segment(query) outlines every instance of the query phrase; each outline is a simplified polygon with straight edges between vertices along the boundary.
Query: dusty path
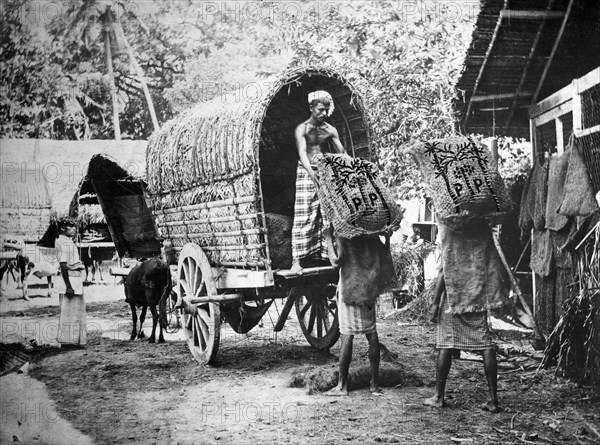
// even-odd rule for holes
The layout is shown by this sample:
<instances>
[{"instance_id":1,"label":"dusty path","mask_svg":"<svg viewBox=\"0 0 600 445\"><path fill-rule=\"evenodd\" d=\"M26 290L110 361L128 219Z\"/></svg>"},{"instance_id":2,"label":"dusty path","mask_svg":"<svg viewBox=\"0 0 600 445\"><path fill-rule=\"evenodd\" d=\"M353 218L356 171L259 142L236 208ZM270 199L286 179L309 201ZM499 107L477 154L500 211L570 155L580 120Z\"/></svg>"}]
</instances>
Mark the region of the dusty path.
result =
<instances>
[{"instance_id":1,"label":"dusty path","mask_svg":"<svg viewBox=\"0 0 600 445\"><path fill-rule=\"evenodd\" d=\"M131 327L128 310L122 301L122 289L109 284L87 287L90 334L87 349L67 352L54 348L52 335L46 334L35 337L37 347L26 350L33 362L28 377L9 374L1 378L0 397L11 402L37 400L56 409L54 429L28 414L19 428L25 443L84 443L86 435L95 443L191 444L196 443L411 443L436 444L459 443L478 444L507 443L599 443L593 429L600 431L600 397L596 391L561 380L554 380L550 372L535 373L537 362L526 355L515 354L500 359L500 399L505 411L494 416L477 408L486 398L486 387L481 362L458 360L453 363L448 388L450 407L440 412L423 406L420 401L433 393L434 360L434 326L383 320L378 325L382 342L399 355L404 367L418 377L399 388L386 388L383 397L373 397L365 389L352 392L350 397L332 399L319 394L309 395L305 389L288 387L293 372L335 369L340 345L333 347L331 353L315 351L309 347L294 319L290 319L283 333L274 335L268 316L262 327L257 327L247 335L237 335L225 327L217 362L214 367L200 367L193 361L185 344L174 334L162 345L127 340ZM37 296L28 304L15 299L16 293L0 305L0 329L4 344L22 334L34 336L56 322L58 304ZM5 414L1 418L2 443L12 442L15 414ZM353 367L366 362L366 340L356 339ZM18 391L13 379L27 381L26 391ZM44 387L50 398L44 400Z\"/></svg>"}]
</instances>

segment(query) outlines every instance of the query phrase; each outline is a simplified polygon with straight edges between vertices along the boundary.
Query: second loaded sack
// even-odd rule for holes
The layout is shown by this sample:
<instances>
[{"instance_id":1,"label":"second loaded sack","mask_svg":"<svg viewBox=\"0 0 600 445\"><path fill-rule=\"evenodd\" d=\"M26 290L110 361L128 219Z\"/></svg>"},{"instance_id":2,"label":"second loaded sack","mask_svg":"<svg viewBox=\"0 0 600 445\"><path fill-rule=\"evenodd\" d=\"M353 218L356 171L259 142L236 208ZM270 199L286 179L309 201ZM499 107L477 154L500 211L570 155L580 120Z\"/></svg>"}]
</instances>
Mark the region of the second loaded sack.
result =
<instances>
[{"instance_id":1,"label":"second loaded sack","mask_svg":"<svg viewBox=\"0 0 600 445\"><path fill-rule=\"evenodd\" d=\"M512 203L497 169L497 164L487 147L474 139L461 136L457 136L413 144L405 150L416 162L428 187L435 206L435 210L440 221L449 227L457 229L474 219L484 219L493 224L500 223L512 207Z\"/></svg>"},{"instance_id":2,"label":"second loaded sack","mask_svg":"<svg viewBox=\"0 0 600 445\"><path fill-rule=\"evenodd\" d=\"M353 158L345 154L331 154L327 153L315 157L320 185L318 193L324 217L332 223L337 236L350 239L358 236L386 232L390 233L398 228L402 218L403 210L397 204L379 177L379 171L373 163L359 158Z\"/></svg>"}]
</instances>

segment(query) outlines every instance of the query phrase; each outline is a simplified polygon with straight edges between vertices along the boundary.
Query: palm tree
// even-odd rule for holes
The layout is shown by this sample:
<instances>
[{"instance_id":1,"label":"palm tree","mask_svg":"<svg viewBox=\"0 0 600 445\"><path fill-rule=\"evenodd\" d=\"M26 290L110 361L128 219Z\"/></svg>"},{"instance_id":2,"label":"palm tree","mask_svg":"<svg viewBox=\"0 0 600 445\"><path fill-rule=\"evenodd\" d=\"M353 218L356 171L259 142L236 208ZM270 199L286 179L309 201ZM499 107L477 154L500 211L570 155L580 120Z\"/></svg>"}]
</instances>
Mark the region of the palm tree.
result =
<instances>
[{"instance_id":1,"label":"palm tree","mask_svg":"<svg viewBox=\"0 0 600 445\"><path fill-rule=\"evenodd\" d=\"M155 130L159 127L154 107L142 69L137 61L133 50L125 35L120 19L125 13L125 2L110 0L83 0L82 4L74 4L68 12L74 16L66 33L81 40L88 49L102 37L112 101L114 135L117 140L121 139L120 131L119 116L117 100L117 90L115 82L112 47L119 51L123 49L127 52L129 60L138 78L144 94ZM136 18L132 12L127 12Z\"/></svg>"}]
</instances>

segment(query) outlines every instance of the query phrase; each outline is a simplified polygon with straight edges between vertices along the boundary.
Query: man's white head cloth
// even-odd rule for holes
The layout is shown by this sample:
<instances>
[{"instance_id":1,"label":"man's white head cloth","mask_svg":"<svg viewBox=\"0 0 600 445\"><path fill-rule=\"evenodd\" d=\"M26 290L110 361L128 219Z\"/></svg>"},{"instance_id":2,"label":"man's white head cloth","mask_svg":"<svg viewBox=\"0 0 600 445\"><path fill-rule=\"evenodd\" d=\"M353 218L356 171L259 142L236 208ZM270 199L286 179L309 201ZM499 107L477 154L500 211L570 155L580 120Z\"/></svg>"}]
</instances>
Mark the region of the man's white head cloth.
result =
<instances>
[{"instance_id":1,"label":"man's white head cloth","mask_svg":"<svg viewBox=\"0 0 600 445\"><path fill-rule=\"evenodd\" d=\"M325 102L329 102L330 105L327 116L330 117L335 109L334 103L331 95L327 92L323 90L319 90L309 93L308 97L308 101L312 106L313 101Z\"/></svg>"}]
</instances>

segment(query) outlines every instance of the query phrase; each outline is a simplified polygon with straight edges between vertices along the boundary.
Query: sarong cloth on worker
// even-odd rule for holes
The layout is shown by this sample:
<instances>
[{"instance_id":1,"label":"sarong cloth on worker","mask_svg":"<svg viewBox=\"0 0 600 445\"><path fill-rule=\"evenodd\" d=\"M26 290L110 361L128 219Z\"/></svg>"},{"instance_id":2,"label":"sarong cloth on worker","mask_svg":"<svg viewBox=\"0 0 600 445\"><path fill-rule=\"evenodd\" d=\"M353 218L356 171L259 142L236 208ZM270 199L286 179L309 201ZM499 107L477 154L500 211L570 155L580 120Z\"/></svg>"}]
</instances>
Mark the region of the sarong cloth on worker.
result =
<instances>
[{"instance_id":1,"label":"sarong cloth on worker","mask_svg":"<svg viewBox=\"0 0 600 445\"><path fill-rule=\"evenodd\" d=\"M78 251L76 246L72 240L64 235L60 235L55 243L57 258L59 263L66 262L70 284L76 294L72 296L66 296L66 285L62 276L57 277L56 289L59 294L59 302L60 308L59 323L57 337L57 341L62 344L66 344L85 345L87 340L86 317L85 302L83 294L83 275L81 271L84 267L80 259Z\"/></svg>"},{"instance_id":2,"label":"sarong cloth on worker","mask_svg":"<svg viewBox=\"0 0 600 445\"><path fill-rule=\"evenodd\" d=\"M441 349L452 348L466 350L482 350L491 348L493 345L487 319L487 311L458 314L453 314L448 312L449 307L447 298L444 294L440 303L440 315L437 333L437 337L436 348Z\"/></svg>"},{"instance_id":3,"label":"sarong cloth on worker","mask_svg":"<svg viewBox=\"0 0 600 445\"><path fill-rule=\"evenodd\" d=\"M316 188L307 171L299 164L297 169L296 184L296 193L294 211L294 219L292 229L292 256L294 260L298 260L307 258L328 260L326 242L325 237L323 232L323 228L328 226L328 222L323 217L321 210Z\"/></svg>"},{"instance_id":4,"label":"sarong cloth on worker","mask_svg":"<svg viewBox=\"0 0 600 445\"><path fill-rule=\"evenodd\" d=\"M480 312L501 307L508 302L509 280L494 243L491 229L487 224L483 223L472 225L459 232L450 229L443 224L439 224L439 233L441 245L441 267L444 277L448 302L445 310L452 314L458 314Z\"/></svg>"},{"instance_id":5,"label":"sarong cloth on worker","mask_svg":"<svg viewBox=\"0 0 600 445\"><path fill-rule=\"evenodd\" d=\"M353 305L344 303L341 295L338 295L338 315L340 334L347 335L368 334L376 332L376 305L375 301L368 305Z\"/></svg>"}]
</instances>

